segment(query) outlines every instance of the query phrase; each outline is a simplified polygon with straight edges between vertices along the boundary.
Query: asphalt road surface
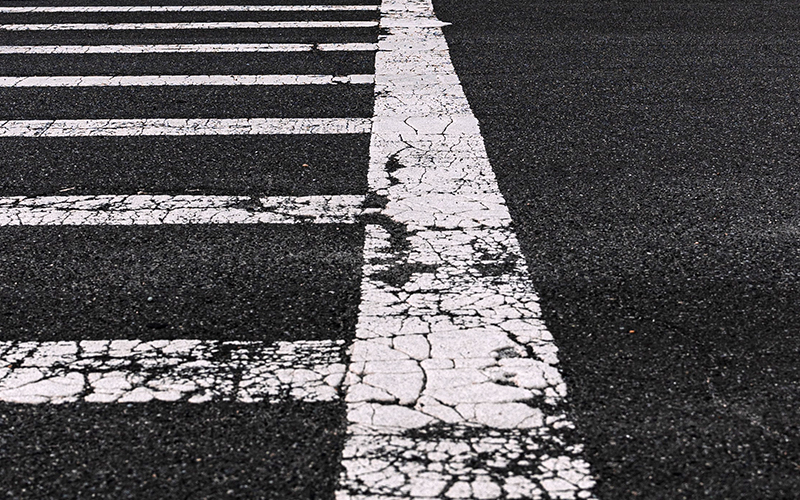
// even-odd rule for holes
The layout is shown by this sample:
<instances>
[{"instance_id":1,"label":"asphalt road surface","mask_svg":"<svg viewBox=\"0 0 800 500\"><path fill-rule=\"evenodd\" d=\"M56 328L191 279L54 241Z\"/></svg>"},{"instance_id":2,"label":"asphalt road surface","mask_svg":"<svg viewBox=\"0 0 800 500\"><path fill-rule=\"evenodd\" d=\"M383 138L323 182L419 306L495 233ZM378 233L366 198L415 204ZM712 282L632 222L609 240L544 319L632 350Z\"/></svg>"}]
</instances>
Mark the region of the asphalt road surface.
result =
<instances>
[{"instance_id":1,"label":"asphalt road surface","mask_svg":"<svg viewBox=\"0 0 800 500\"><path fill-rule=\"evenodd\" d=\"M435 18L424 2L384 1L382 13L368 2L246 2L259 8L242 9L227 1L13 1L0 3L0 436L0 490L6 498L273 498L277 499L506 498L794 498L800 490L797 198L796 152L800 8L791 2L706 2L434 1ZM194 5L186 9L17 10L13 7ZM288 3L362 5L351 8L274 9Z\"/></svg>"},{"instance_id":2,"label":"asphalt road surface","mask_svg":"<svg viewBox=\"0 0 800 500\"><path fill-rule=\"evenodd\" d=\"M798 44L800 10L795 2L644 2L496 1L460 2L434 1L438 17L454 24L445 29L453 61L481 128L498 181L510 209L548 325L554 335L570 394L571 409L597 481L598 498L795 498L800 490L800 370L798 214Z\"/></svg>"}]
</instances>

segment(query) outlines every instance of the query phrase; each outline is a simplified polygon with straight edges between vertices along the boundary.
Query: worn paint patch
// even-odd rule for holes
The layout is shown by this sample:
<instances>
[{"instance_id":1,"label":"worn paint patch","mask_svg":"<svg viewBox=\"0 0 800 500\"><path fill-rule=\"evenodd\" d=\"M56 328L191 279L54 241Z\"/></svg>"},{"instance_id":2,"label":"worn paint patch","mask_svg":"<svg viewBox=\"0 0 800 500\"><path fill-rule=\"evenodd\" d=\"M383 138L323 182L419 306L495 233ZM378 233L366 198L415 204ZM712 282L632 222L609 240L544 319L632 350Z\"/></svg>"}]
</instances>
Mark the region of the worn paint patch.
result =
<instances>
[{"instance_id":1,"label":"worn paint patch","mask_svg":"<svg viewBox=\"0 0 800 500\"><path fill-rule=\"evenodd\" d=\"M155 119L98 119L76 120L10 120L0 121L0 137L69 137L92 136L177 136L210 135L329 134L346 134L369 133L371 126L370 119L348 118L255 118L233 119L209 119L205 118L189 119L173 118L167 119L157 118Z\"/></svg>"},{"instance_id":2,"label":"worn paint patch","mask_svg":"<svg viewBox=\"0 0 800 500\"><path fill-rule=\"evenodd\" d=\"M349 224L357 223L360 217L371 210L363 208L364 196L352 195L292 197L280 196L264 198L253 198L244 196L156 195L89 195L84 196L0 197L0 226L27 225L147 225L170 224L282 224L292 223Z\"/></svg>"},{"instance_id":3,"label":"worn paint patch","mask_svg":"<svg viewBox=\"0 0 800 500\"><path fill-rule=\"evenodd\" d=\"M333 401L339 399L338 390L346 368L342 361L343 341L311 341L267 343L259 342L231 342L188 340L160 340L147 342L136 340L112 340L106 341L23 342L0 342L0 401L19 403L64 403L80 401L104 403L132 403L156 400L198 403L213 401L234 401L248 403L266 401L275 402L291 398L307 401Z\"/></svg>"}]
</instances>

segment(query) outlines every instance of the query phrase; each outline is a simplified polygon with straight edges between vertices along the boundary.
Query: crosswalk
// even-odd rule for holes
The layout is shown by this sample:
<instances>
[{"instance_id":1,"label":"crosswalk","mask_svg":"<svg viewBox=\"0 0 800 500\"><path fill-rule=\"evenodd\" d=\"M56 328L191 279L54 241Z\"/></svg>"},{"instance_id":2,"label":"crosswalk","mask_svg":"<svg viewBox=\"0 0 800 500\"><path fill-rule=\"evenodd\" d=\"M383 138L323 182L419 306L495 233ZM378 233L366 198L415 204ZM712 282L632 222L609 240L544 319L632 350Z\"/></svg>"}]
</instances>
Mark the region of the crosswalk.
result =
<instances>
[{"instance_id":1,"label":"crosswalk","mask_svg":"<svg viewBox=\"0 0 800 500\"><path fill-rule=\"evenodd\" d=\"M392 498L591 498L592 478L565 412L566 387L558 371L556 349L540 315L537 298L526 280L526 267L488 161L477 124L450 62L442 27L426 0L386 0L380 5L167 5L52 5L25 3L0 6L0 111L0 144L6 176L0 183L1 289L6 296L0 350L0 400L12 405L57 404L67 412L86 404L253 405L288 409L285 420L310 418L294 401L319 407L336 439L319 449L333 465L319 491L289 486L285 469L260 490L225 490L225 495L261 498L387 499Z\"/></svg>"}]
</instances>

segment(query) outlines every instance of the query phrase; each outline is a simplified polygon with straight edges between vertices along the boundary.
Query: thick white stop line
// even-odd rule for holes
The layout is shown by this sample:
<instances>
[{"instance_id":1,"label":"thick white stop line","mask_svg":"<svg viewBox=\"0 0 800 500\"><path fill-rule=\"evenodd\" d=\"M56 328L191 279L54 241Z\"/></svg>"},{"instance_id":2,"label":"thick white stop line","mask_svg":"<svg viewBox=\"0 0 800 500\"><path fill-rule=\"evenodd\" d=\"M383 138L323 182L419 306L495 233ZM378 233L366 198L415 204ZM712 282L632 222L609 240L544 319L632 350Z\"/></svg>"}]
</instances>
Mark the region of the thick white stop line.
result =
<instances>
[{"instance_id":1,"label":"thick white stop line","mask_svg":"<svg viewBox=\"0 0 800 500\"><path fill-rule=\"evenodd\" d=\"M384 0L381 6L381 34L376 55L375 114L371 138L369 188L386 202L375 223L367 226L360 311L345 384L348 413L348 433L337 500L384 500L404 498L590 498L593 482L580 447L566 430L573 426L564 413L566 387L557 368L557 349L541 317L538 300L527 278L527 268L485 150L480 132L450 60L447 44L429 0Z\"/></svg>"}]
</instances>

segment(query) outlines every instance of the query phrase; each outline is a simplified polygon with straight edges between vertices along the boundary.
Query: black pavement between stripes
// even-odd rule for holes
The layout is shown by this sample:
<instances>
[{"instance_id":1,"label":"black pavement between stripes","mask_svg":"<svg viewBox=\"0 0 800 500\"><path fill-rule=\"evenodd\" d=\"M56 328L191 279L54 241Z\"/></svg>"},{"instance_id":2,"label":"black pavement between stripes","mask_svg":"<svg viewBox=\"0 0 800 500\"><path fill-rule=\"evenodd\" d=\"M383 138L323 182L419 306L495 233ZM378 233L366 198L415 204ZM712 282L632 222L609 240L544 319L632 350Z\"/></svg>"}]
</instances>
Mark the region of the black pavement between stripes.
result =
<instances>
[{"instance_id":1,"label":"black pavement between stripes","mask_svg":"<svg viewBox=\"0 0 800 500\"><path fill-rule=\"evenodd\" d=\"M237 86L210 86L96 87L66 88L0 88L0 115L7 119L22 120L53 119L166 118L328 118L339 117L368 118L372 116L373 85L337 85Z\"/></svg>"},{"instance_id":2,"label":"black pavement between stripes","mask_svg":"<svg viewBox=\"0 0 800 500\"><path fill-rule=\"evenodd\" d=\"M440 19L454 23L445 29L456 69L481 125L491 161L512 214L548 324L554 334L570 395L572 413L598 480L596 495L602 499L760 499L797 498L800 485L800 257L798 250L799 124L800 6L796 2L600 1L434 1Z\"/></svg>"},{"instance_id":3,"label":"black pavement between stripes","mask_svg":"<svg viewBox=\"0 0 800 500\"><path fill-rule=\"evenodd\" d=\"M3 340L40 341L96 339L214 339L247 341L352 340L358 311L364 225L270 225L22 227L0 227L0 320ZM344 404L288 401L279 404L187 403L24 405L0 404L0 488L7 498L334 498L345 428ZM0 195L11 196L106 194L176 194L290 196L366 194L369 134L297 136L0 138ZM331 117L371 118L374 91L372 85L328 85L322 86L239 87L55 88L0 89L0 119ZM310 52L295 53L0 55L2 76L194 74L372 74L375 66L372 52ZM0 32L0 44L339 43L377 42L378 28L371 29L189 30L102 32ZM36 14L24 22L85 21L316 19L377 19L377 13L325 13L60 16ZM0 23L18 22L26 16L0 16ZM7 5L33 5L29 2L3 2ZM96 5L131 3L92 1ZM86 2L49 2L58 6ZM364 3L303 1L295 3Z\"/></svg>"},{"instance_id":4,"label":"black pavement between stripes","mask_svg":"<svg viewBox=\"0 0 800 500\"><path fill-rule=\"evenodd\" d=\"M281 21L375 21L377 16L376 11L275 11L261 12L219 11L217 12L64 12L0 13L0 24L46 24L79 23L169 23L212 22L242 22Z\"/></svg>"},{"instance_id":5,"label":"black pavement between stripes","mask_svg":"<svg viewBox=\"0 0 800 500\"><path fill-rule=\"evenodd\" d=\"M139 45L162 44L201 44L262 43L376 43L379 28L366 27L364 28L315 28L223 29L147 30L47 31L0 31L0 45L78 45L133 44Z\"/></svg>"},{"instance_id":6,"label":"black pavement between stripes","mask_svg":"<svg viewBox=\"0 0 800 500\"><path fill-rule=\"evenodd\" d=\"M180 339L274 341L353 339L359 295L363 230L357 225L216 225L5 227L0 233L0 291L3 340L28 341L128 339Z\"/></svg>"},{"instance_id":7,"label":"black pavement between stripes","mask_svg":"<svg viewBox=\"0 0 800 500\"><path fill-rule=\"evenodd\" d=\"M145 54L0 54L0 66L3 76L36 76L149 75L246 75L279 74L348 75L374 73L374 58L372 52L346 52L340 51L328 52L319 50L303 52L226 53L167 53Z\"/></svg>"},{"instance_id":8,"label":"black pavement between stripes","mask_svg":"<svg viewBox=\"0 0 800 500\"><path fill-rule=\"evenodd\" d=\"M23 193L29 196L55 195L150 194L184 194L270 196L300 196L362 194L366 193L369 146L369 134L342 134L321 136L299 135L253 136L139 137L0 138L0 167L4 175L0 178L0 196L16 196Z\"/></svg>"}]
</instances>

